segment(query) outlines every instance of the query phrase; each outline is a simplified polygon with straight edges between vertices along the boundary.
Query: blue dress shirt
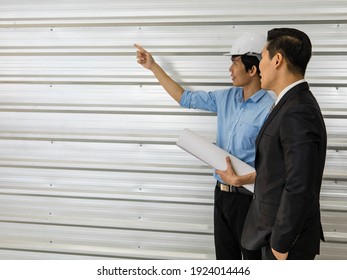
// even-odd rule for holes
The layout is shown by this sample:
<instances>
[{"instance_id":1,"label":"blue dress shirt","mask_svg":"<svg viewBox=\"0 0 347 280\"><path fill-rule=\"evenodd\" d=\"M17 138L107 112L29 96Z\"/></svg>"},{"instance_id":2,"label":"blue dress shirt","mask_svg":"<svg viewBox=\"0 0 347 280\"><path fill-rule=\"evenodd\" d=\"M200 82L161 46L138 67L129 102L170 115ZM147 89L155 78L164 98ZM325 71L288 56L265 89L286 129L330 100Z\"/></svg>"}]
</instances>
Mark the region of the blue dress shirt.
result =
<instances>
[{"instance_id":1,"label":"blue dress shirt","mask_svg":"<svg viewBox=\"0 0 347 280\"><path fill-rule=\"evenodd\" d=\"M263 124L267 117L270 108L275 101L268 92L264 90L260 90L244 102L243 97L243 89L239 87L232 87L232 88L207 92L205 91L191 91L185 90L180 101L182 107L198 109L217 113L217 134L216 145L245 162L254 167L255 153L255 144L256 138ZM215 172L214 177L218 180L223 182Z\"/></svg>"}]
</instances>

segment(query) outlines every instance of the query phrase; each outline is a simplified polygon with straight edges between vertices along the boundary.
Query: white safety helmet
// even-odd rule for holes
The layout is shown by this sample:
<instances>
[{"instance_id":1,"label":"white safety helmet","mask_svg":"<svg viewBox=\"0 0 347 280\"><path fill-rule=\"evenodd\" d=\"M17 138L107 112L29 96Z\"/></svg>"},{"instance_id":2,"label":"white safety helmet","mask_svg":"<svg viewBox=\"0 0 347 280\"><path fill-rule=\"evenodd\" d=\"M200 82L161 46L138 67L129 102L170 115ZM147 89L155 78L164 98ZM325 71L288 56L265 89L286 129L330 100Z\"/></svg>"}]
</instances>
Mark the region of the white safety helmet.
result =
<instances>
[{"instance_id":1,"label":"white safety helmet","mask_svg":"<svg viewBox=\"0 0 347 280\"><path fill-rule=\"evenodd\" d=\"M266 41L266 36L258 33L251 32L247 32L237 38L232 47L230 52L223 55L233 56L236 55L243 55L254 56L258 58L260 61L261 57L261 53L263 48L264 48Z\"/></svg>"}]
</instances>

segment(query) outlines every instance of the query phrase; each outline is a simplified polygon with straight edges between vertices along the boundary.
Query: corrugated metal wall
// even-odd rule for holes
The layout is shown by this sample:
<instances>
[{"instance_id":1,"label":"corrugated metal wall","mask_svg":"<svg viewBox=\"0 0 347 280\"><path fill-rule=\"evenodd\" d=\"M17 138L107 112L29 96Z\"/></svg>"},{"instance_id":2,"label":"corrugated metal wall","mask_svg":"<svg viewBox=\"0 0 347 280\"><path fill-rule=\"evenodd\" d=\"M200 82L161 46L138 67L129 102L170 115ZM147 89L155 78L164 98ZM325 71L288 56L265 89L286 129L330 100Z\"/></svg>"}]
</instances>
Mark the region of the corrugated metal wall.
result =
<instances>
[{"instance_id":1,"label":"corrugated metal wall","mask_svg":"<svg viewBox=\"0 0 347 280\"><path fill-rule=\"evenodd\" d=\"M152 52L157 60L170 75L187 88L212 89L230 86L229 59L220 55L231 47L233 40L245 31L256 30L264 32L274 27L289 26L301 29L308 33L313 42L314 54L308 68L307 78L322 108L329 133L329 147L321 200L323 220L327 242L323 244L320 259L347 259L347 52L347 0L322 1L318 0L285 1L179 0L168 1L110 0L0 0L0 259L88 259L97 258L180 259L214 259L212 214L214 182L210 168L178 148L174 144L181 130L187 127L214 141L216 116L204 112L182 109L163 91L151 74L136 63L134 43L139 43Z\"/></svg>"}]
</instances>

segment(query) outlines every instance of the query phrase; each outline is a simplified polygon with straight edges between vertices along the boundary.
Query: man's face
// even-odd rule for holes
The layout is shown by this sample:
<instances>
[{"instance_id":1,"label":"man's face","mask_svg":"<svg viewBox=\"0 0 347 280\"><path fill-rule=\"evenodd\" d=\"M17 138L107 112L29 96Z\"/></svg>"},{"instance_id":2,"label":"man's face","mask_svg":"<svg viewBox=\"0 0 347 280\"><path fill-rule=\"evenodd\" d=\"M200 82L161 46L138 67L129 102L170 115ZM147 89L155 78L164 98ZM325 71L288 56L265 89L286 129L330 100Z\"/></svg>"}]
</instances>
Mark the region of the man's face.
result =
<instances>
[{"instance_id":1,"label":"man's face","mask_svg":"<svg viewBox=\"0 0 347 280\"><path fill-rule=\"evenodd\" d=\"M276 80L275 61L275 56L271 59L270 59L268 50L267 49L267 44L263 49L262 53L262 57L259 65L261 81L261 87L264 89L269 90L273 90L274 88L274 84Z\"/></svg>"},{"instance_id":2,"label":"man's face","mask_svg":"<svg viewBox=\"0 0 347 280\"><path fill-rule=\"evenodd\" d=\"M233 86L242 87L249 83L250 79L250 77L246 70L245 69L245 65L242 63L241 56L232 56L231 61L232 61L229 71L231 73L231 77L233 84Z\"/></svg>"}]
</instances>

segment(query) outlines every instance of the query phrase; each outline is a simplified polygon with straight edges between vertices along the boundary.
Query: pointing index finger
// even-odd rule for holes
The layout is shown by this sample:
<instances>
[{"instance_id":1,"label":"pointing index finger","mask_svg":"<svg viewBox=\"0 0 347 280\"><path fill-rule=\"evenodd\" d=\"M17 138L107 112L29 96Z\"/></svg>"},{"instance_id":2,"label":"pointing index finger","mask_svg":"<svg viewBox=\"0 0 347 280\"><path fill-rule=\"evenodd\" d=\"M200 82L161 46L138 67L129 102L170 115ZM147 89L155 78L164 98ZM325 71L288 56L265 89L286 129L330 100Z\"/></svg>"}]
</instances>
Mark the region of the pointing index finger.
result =
<instances>
[{"instance_id":1,"label":"pointing index finger","mask_svg":"<svg viewBox=\"0 0 347 280\"><path fill-rule=\"evenodd\" d=\"M134 47L141 51L145 51L145 49L141 46L137 44L134 44Z\"/></svg>"}]
</instances>

